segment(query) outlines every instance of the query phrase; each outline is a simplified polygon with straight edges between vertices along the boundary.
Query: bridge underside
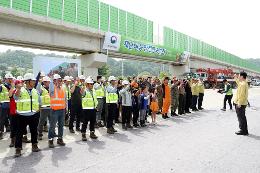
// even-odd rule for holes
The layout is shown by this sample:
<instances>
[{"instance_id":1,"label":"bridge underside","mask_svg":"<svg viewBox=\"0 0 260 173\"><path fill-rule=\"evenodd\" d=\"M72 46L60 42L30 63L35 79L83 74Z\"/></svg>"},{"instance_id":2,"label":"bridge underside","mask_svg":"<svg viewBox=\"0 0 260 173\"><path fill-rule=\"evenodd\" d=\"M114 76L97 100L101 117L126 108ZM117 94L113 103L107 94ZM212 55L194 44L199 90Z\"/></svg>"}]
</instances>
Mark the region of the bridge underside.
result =
<instances>
[{"instance_id":1,"label":"bridge underside","mask_svg":"<svg viewBox=\"0 0 260 173\"><path fill-rule=\"evenodd\" d=\"M0 8L0 43L3 44L18 46L34 48L46 49L50 50L70 52L77 53L100 52L101 48L101 43L104 33L100 32L84 27L72 24L66 23L56 20L21 12L3 8Z\"/></svg>"}]
</instances>

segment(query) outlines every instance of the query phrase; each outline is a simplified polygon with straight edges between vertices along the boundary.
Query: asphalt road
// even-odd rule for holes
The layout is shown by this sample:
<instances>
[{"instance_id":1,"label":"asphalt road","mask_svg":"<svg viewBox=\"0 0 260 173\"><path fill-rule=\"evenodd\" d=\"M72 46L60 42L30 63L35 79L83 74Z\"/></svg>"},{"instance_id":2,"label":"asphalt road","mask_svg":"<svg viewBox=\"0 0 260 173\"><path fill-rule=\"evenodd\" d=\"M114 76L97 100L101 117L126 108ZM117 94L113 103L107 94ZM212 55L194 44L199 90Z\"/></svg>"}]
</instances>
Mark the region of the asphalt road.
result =
<instances>
[{"instance_id":1,"label":"asphalt road","mask_svg":"<svg viewBox=\"0 0 260 173\"><path fill-rule=\"evenodd\" d=\"M250 98L251 108L247 108L247 114L250 136L238 136L233 133L239 129L235 112L229 110L225 112L221 111L223 96L212 90L206 90L204 105L205 110L190 115L186 115L165 120L159 119L158 125L145 128L122 131L120 127L116 126L120 133L111 136L106 134L104 129L97 130L99 139L94 141L89 139L87 142L82 142L79 134L72 135L68 133L66 128L65 142L68 144L64 147L57 147L51 150L47 146L46 133L43 140L39 144L42 151L38 153L30 153L30 143L25 146L22 157L13 159L14 149L8 149L9 140L7 134L4 140L0 141L0 173L11 172L16 173L20 172L27 173L37 172L42 173L52 172L59 173L71 172L82 173L86 172L91 173L113 173L117 172L132 173L141 173L146 172L163 173L174 172L195 173L199 172L204 173L210 172L223 173L260 173L260 167L260 88L250 89Z\"/></svg>"}]
</instances>

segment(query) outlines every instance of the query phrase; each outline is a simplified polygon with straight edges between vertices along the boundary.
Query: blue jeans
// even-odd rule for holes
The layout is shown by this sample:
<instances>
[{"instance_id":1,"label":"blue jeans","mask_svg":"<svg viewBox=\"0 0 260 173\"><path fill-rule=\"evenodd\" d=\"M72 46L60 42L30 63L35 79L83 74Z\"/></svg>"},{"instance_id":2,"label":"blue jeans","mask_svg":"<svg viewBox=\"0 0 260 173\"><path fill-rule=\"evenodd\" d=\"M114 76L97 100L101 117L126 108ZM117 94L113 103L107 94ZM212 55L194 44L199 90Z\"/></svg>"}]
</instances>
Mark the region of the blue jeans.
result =
<instances>
[{"instance_id":1,"label":"blue jeans","mask_svg":"<svg viewBox=\"0 0 260 173\"><path fill-rule=\"evenodd\" d=\"M49 140L50 139L54 139L52 138L57 137L55 134L55 128L58 121L58 138L62 138L63 136L63 129L65 117L65 109L63 110L51 110L50 118L49 121L50 125L48 135Z\"/></svg>"}]
</instances>

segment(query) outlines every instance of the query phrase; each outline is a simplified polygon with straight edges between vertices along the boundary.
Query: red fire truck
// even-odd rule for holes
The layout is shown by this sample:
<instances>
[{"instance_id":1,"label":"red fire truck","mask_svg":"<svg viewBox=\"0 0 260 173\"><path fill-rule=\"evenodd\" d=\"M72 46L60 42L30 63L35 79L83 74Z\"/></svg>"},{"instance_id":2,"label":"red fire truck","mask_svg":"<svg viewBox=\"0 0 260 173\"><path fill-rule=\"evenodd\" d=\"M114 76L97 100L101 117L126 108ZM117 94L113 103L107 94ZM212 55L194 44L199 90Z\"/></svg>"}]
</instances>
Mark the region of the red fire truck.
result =
<instances>
[{"instance_id":1,"label":"red fire truck","mask_svg":"<svg viewBox=\"0 0 260 173\"><path fill-rule=\"evenodd\" d=\"M235 74L232 69L210 69L212 68L205 69L199 68L201 69L197 69L195 75L198 77L203 79L204 83L206 89L213 88L219 88L223 86L223 80L226 79L234 88L236 87L236 83L234 79L234 76Z\"/></svg>"}]
</instances>

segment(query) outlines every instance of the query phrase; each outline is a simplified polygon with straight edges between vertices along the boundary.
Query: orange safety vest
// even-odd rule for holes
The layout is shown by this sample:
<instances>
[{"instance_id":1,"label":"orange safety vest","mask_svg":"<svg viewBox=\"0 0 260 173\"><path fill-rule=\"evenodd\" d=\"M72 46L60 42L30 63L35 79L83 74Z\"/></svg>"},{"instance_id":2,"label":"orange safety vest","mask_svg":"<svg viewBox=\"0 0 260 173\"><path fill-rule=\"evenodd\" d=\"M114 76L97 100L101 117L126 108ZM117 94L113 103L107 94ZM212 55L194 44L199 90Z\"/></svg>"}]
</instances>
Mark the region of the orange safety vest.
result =
<instances>
[{"instance_id":1,"label":"orange safety vest","mask_svg":"<svg viewBox=\"0 0 260 173\"><path fill-rule=\"evenodd\" d=\"M52 96L51 97L50 101L51 109L56 110L61 110L66 108L65 96L65 92L63 88L62 87L59 89L58 90L56 86L54 89L54 95Z\"/></svg>"}]
</instances>

